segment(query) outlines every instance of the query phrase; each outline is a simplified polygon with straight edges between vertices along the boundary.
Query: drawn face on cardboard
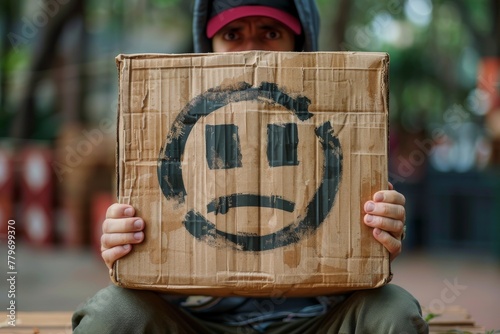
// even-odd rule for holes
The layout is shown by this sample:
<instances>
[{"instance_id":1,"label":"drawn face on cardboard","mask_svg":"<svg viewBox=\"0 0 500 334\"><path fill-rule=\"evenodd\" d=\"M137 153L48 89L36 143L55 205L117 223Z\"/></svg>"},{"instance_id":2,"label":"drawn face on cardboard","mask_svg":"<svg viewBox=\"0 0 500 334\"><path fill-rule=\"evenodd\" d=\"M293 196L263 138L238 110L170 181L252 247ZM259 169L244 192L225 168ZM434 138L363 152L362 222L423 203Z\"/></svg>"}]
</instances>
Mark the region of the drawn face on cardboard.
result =
<instances>
[{"instance_id":1,"label":"drawn face on cardboard","mask_svg":"<svg viewBox=\"0 0 500 334\"><path fill-rule=\"evenodd\" d=\"M186 205L188 211L183 222L186 229L196 238L217 246L228 245L244 251L260 251L284 246L297 242L317 229L331 210L338 190L342 172L342 154L339 141L333 134L333 130L329 122L317 127L311 122L307 122L313 115L307 110L310 102L306 97L291 98L274 84L263 83L258 88L242 83L235 87L224 89L213 89L192 100L180 113L172 127L165 146L160 153L158 172L160 187L168 200L175 200ZM203 116L204 122L197 122Z\"/></svg>"}]
</instances>

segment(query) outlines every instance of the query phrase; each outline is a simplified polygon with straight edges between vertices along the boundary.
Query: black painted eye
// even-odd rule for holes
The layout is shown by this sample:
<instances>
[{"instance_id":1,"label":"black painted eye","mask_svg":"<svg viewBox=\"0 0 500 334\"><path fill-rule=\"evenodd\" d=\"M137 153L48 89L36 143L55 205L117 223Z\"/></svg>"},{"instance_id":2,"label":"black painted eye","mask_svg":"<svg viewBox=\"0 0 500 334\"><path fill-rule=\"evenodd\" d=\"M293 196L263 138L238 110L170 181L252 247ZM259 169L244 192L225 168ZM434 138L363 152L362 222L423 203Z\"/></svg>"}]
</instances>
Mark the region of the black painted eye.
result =
<instances>
[{"instance_id":1,"label":"black painted eye","mask_svg":"<svg viewBox=\"0 0 500 334\"><path fill-rule=\"evenodd\" d=\"M268 139L268 146L267 150L268 160L271 167L290 166L298 165L299 163L297 156L298 139L297 124L293 123L288 123L286 124L269 124L267 129Z\"/></svg>"},{"instance_id":2,"label":"black painted eye","mask_svg":"<svg viewBox=\"0 0 500 334\"><path fill-rule=\"evenodd\" d=\"M233 124L225 124L221 125L206 125L206 156L209 168L212 169L226 169L240 167L242 166L242 160L240 143L237 126Z\"/></svg>"}]
</instances>

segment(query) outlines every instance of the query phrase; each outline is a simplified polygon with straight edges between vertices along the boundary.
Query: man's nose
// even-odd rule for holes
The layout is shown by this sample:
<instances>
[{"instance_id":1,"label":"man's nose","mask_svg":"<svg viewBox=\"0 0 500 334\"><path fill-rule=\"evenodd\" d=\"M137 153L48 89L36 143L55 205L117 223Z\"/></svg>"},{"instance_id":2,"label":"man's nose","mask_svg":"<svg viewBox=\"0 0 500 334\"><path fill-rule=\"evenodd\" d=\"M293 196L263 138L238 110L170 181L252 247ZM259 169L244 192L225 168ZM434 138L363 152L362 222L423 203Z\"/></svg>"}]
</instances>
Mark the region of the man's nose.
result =
<instances>
[{"instance_id":1,"label":"man's nose","mask_svg":"<svg viewBox=\"0 0 500 334\"><path fill-rule=\"evenodd\" d=\"M260 39L256 38L249 38L245 40L246 41L242 44L242 48L240 51L260 50L264 50L264 44Z\"/></svg>"}]
</instances>

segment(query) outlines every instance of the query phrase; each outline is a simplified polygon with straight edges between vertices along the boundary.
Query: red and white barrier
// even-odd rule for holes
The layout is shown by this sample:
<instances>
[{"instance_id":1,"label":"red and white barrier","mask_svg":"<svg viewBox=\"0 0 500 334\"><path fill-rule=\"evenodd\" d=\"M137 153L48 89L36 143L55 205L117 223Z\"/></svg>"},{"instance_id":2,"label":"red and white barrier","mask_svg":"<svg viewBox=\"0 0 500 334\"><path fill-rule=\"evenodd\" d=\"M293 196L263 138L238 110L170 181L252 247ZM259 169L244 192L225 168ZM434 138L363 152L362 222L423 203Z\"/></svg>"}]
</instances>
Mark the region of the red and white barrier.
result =
<instances>
[{"instance_id":1,"label":"red and white barrier","mask_svg":"<svg viewBox=\"0 0 500 334\"><path fill-rule=\"evenodd\" d=\"M21 200L21 221L19 225L22 226L23 236L29 243L37 245L49 245L53 243L55 238L54 195L54 177L51 165L53 158L52 151L48 148L32 146L24 148L21 154L20 182Z\"/></svg>"},{"instance_id":2,"label":"red and white barrier","mask_svg":"<svg viewBox=\"0 0 500 334\"><path fill-rule=\"evenodd\" d=\"M7 237L7 225L9 220L14 219L14 165L13 156L10 151L4 148L0 148L0 240L5 240Z\"/></svg>"}]
</instances>

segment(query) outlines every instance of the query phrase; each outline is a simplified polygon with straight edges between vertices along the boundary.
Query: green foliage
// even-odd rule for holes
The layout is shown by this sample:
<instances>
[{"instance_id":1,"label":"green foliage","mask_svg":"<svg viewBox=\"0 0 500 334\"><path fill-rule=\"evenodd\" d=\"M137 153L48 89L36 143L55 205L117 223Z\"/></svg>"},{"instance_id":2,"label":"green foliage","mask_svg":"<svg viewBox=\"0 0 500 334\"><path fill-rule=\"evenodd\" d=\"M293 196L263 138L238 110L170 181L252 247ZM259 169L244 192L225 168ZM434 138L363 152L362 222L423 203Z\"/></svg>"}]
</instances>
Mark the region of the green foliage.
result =
<instances>
[{"instance_id":1,"label":"green foliage","mask_svg":"<svg viewBox=\"0 0 500 334\"><path fill-rule=\"evenodd\" d=\"M7 76L6 80L10 76L15 74L15 72L26 70L28 68L31 54L29 49L25 48L20 48L18 49L10 49L6 52L5 56L0 58L0 65L2 69L2 73L3 73Z\"/></svg>"},{"instance_id":2,"label":"green foliage","mask_svg":"<svg viewBox=\"0 0 500 334\"><path fill-rule=\"evenodd\" d=\"M439 315L439 314L430 313L426 315L424 319L427 323L428 322L433 319L440 316Z\"/></svg>"},{"instance_id":3,"label":"green foliage","mask_svg":"<svg viewBox=\"0 0 500 334\"><path fill-rule=\"evenodd\" d=\"M494 18L490 10L491 2L487 0L463 0L459 1L439 0L386 0L382 1L362 0L352 0L348 17L348 25L345 32L343 46L350 51L380 51L389 53L391 61L390 89L391 93L391 122L400 124L409 131L419 128L429 128L430 124L443 124L443 115L451 106L459 104L468 112L472 112L465 103L468 95L475 89L478 63L483 52L484 36L492 29ZM335 17L322 15L322 19L328 21L322 25L331 28L342 0L332 2L318 0L322 13L334 13Z\"/></svg>"},{"instance_id":4,"label":"green foliage","mask_svg":"<svg viewBox=\"0 0 500 334\"><path fill-rule=\"evenodd\" d=\"M163 8L173 6L178 5L181 0L152 0L152 4L157 7Z\"/></svg>"}]
</instances>

